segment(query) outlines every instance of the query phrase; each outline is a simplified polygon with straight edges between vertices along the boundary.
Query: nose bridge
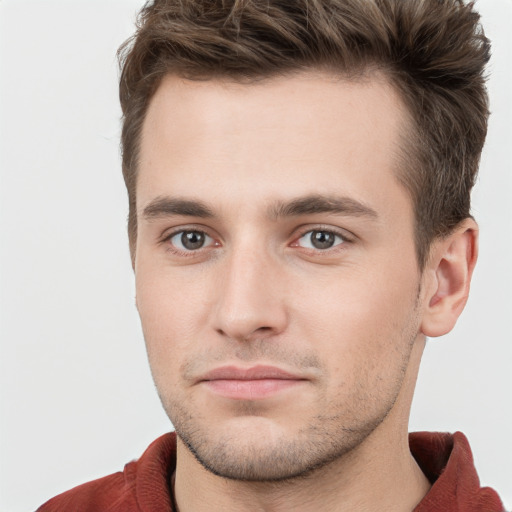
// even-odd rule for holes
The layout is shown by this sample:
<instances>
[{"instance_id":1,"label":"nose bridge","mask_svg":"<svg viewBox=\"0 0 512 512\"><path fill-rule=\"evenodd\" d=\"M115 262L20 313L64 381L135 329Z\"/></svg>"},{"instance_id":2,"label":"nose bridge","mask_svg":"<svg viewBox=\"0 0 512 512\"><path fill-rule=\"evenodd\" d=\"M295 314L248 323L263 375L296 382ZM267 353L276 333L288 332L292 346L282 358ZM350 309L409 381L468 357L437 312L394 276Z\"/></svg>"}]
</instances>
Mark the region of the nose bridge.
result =
<instances>
[{"instance_id":1,"label":"nose bridge","mask_svg":"<svg viewBox=\"0 0 512 512\"><path fill-rule=\"evenodd\" d=\"M254 336L261 337L278 333L284 328L286 321L286 314L283 294L280 292L278 283L280 271L278 258L273 257L263 243L255 244L254 240L245 239L233 245L224 262L223 269L219 278L219 298L216 310L216 329L232 339L248 339Z\"/></svg>"}]
</instances>

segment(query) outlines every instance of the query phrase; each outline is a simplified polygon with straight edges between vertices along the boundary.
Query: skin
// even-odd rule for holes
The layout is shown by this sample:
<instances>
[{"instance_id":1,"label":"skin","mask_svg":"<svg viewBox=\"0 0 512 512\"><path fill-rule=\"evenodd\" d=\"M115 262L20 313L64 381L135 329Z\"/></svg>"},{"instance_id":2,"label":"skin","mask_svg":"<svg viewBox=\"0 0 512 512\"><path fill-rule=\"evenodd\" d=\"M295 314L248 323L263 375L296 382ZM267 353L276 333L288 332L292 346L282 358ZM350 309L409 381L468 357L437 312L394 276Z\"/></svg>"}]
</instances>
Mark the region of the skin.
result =
<instances>
[{"instance_id":1,"label":"skin","mask_svg":"<svg viewBox=\"0 0 512 512\"><path fill-rule=\"evenodd\" d=\"M137 194L138 233L134 260L137 300L153 376L165 409L178 434L178 455L174 489L177 506L182 511L412 510L430 488L407 448L407 424L414 386L426 336L438 336L450 330L465 304L476 255L476 224L468 219L448 238L434 242L427 267L420 273L415 254L413 208L409 195L395 177L402 132L408 129L408 116L401 102L382 76L374 75L354 83L314 71L243 85L220 80L195 82L168 75L152 99L143 128ZM205 375L221 366L245 370L263 365L278 368L294 376L286 383L266 379L270 392L239 382L227 397L224 382L206 380ZM197 246L182 245L184 232ZM312 233L327 245L319 247L311 237Z\"/></svg>"}]
</instances>

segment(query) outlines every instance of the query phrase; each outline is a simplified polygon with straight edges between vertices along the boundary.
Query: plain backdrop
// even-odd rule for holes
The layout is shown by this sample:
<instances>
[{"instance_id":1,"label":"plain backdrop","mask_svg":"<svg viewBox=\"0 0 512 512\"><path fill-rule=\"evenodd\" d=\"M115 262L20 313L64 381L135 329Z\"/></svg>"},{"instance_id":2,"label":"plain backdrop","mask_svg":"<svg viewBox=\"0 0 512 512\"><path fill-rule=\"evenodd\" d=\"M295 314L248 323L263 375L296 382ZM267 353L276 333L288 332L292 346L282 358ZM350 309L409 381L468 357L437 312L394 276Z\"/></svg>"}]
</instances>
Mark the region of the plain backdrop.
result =
<instances>
[{"instance_id":1,"label":"plain backdrop","mask_svg":"<svg viewBox=\"0 0 512 512\"><path fill-rule=\"evenodd\" d=\"M134 304L134 282L129 259L125 226L127 207L119 160L120 112L117 99L116 47L132 33L135 16L143 1L122 0L0 0L0 215L1 343L0 366L1 400L0 509L5 512L30 511L52 496L78 484L122 469L125 463L139 456L153 439L172 428L159 403L148 368L142 336ZM510 509L512 505L512 109L512 0L479 0L478 5L487 34L495 43L489 81L492 115L478 184L474 194L474 214L481 225L481 253L468 306L452 334L428 342L412 411L411 430L463 431L469 437L483 484L495 486Z\"/></svg>"}]
</instances>

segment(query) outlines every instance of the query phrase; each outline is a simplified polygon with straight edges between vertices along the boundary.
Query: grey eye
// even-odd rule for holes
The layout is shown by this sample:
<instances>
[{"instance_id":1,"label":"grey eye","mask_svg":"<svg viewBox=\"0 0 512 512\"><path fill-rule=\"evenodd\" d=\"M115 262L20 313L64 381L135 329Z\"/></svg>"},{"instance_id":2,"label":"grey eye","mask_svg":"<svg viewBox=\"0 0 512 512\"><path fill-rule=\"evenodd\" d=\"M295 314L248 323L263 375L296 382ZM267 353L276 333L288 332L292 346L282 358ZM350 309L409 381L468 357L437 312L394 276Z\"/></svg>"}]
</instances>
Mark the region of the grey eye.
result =
<instances>
[{"instance_id":1,"label":"grey eye","mask_svg":"<svg viewBox=\"0 0 512 512\"><path fill-rule=\"evenodd\" d=\"M299 246L312 249L324 250L329 249L344 242L343 238L339 235L330 231L322 230L314 230L306 233L299 239L298 244Z\"/></svg>"},{"instance_id":2,"label":"grey eye","mask_svg":"<svg viewBox=\"0 0 512 512\"><path fill-rule=\"evenodd\" d=\"M170 243L177 248L184 251L192 251L200 249L212 243L213 239L203 232L199 231L189 230L191 231L182 231L177 233L170 238Z\"/></svg>"}]
</instances>

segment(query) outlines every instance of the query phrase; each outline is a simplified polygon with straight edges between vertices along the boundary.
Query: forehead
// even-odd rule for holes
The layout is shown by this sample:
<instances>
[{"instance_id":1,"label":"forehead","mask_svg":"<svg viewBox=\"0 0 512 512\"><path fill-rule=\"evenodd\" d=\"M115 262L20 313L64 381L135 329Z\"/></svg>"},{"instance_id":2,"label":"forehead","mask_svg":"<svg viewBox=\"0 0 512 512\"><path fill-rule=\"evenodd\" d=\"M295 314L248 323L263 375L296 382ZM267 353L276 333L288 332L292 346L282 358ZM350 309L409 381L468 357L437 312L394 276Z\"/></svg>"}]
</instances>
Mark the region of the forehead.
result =
<instances>
[{"instance_id":1,"label":"forehead","mask_svg":"<svg viewBox=\"0 0 512 512\"><path fill-rule=\"evenodd\" d=\"M335 191L366 203L375 195L400 186L395 177L397 158L407 117L400 99L383 76L375 74L353 81L318 72L304 72L299 74L269 79L249 84L234 83L227 80L192 81L173 76L164 79L151 101L143 127L137 188L138 211L159 195L195 195L221 201L229 197L231 202L256 205L259 199L283 200L306 194L331 194Z\"/></svg>"}]
</instances>

